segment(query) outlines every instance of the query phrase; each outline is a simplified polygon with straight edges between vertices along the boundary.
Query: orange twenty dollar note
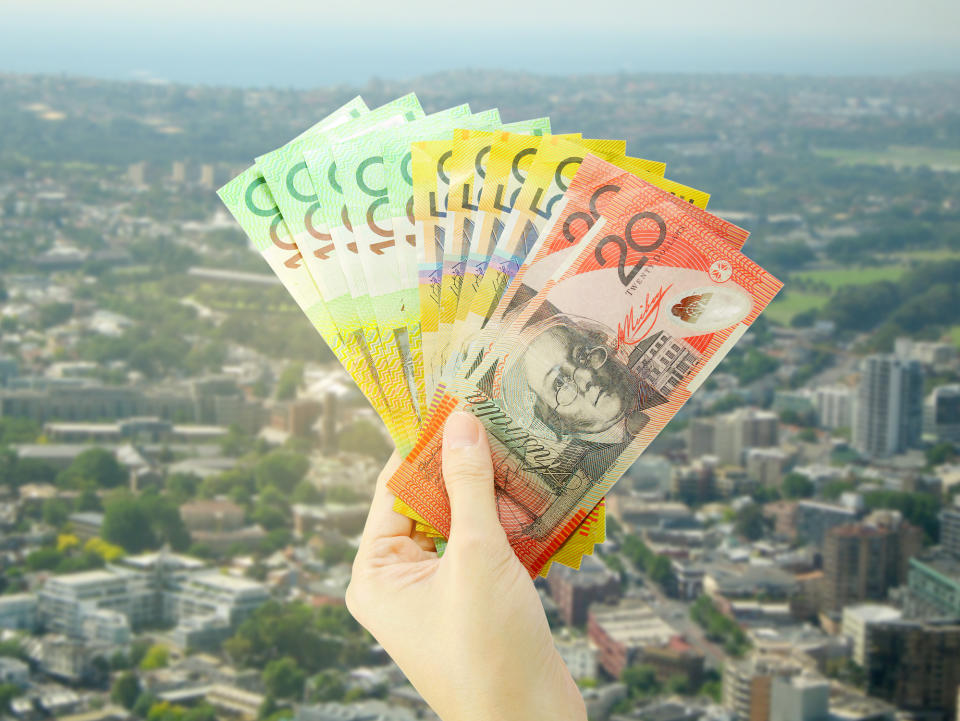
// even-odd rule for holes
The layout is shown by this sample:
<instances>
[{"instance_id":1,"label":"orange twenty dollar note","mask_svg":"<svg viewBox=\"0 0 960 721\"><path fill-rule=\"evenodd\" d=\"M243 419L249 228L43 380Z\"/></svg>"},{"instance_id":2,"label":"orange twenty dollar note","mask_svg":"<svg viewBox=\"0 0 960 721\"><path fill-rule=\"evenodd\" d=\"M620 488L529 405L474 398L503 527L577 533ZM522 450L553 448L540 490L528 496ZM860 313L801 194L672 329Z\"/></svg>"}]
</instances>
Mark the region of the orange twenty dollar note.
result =
<instances>
[{"instance_id":1,"label":"orange twenty dollar note","mask_svg":"<svg viewBox=\"0 0 960 721\"><path fill-rule=\"evenodd\" d=\"M690 213L668 193L640 179L625 176L623 190L612 197L592 224L567 219L574 210L565 208L543 242L566 230L577 238L577 249L523 308L504 318L504 331L476 370L447 390L412 452L390 481L388 487L445 535L450 531L450 512L439 463L443 421L456 408L474 413L486 427L493 451L499 517L513 548L532 576L537 573L732 347L782 286L778 281L731 246L714 227ZM604 162L589 156L578 173L583 184L606 171Z\"/></svg>"}]
</instances>

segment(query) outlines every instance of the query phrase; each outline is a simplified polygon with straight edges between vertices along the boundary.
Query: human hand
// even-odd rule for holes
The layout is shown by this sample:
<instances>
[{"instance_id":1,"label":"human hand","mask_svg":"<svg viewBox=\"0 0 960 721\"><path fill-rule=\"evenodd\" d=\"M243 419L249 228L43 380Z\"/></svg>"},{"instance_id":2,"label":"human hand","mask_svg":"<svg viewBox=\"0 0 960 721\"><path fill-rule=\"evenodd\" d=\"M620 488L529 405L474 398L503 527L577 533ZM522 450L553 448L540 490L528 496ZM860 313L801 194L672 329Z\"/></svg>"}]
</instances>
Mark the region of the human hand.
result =
<instances>
[{"instance_id":1,"label":"human hand","mask_svg":"<svg viewBox=\"0 0 960 721\"><path fill-rule=\"evenodd\" d=\"M446 721L586 721L583 698L554 645L542 605L532 581L509 544L497 515L490 450L484 428L470 413L456 412L447 420L443 437L442 468L451 508L451 532L443 558L438 558L431 539L416 531L411 520L393 510L394 498L385 485L402 460L395 453L380 475L345 598L349 611L380 643L431 707Z\"/></svg>"}]
</instances>

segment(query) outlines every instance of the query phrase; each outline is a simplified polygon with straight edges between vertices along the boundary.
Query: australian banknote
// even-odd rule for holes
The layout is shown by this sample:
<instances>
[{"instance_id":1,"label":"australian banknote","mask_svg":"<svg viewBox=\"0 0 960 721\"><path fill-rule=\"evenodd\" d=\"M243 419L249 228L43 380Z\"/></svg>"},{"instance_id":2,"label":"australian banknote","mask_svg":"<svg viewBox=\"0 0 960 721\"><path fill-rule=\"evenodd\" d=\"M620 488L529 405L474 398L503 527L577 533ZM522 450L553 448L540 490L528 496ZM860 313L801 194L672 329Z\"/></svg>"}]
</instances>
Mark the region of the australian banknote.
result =
<instances>
[{"instance_id":1,"label":"australian banknote","mask_svg":"<svg viewBox=\"0 0 960 721\"><path fill-rule=\"evenodd\" d=\"M681 207L668 192L636 178L627 191L616 194L589 228L572 209L562 211L549 235L579 234L578 249L521 310L504 321L504 333L475 370L446 393L415 447L388 486L443 533L449 532L449 509L439 464L440 434L444 420L456 407L471 411L485 424L493 447L499 516L514 549L531 574L538 573L576 527L591 513L602 496L658 433L775 295L781 284ZM577 175L586 186L593 180L588 156Z\"/></svg>"}]
</instances>

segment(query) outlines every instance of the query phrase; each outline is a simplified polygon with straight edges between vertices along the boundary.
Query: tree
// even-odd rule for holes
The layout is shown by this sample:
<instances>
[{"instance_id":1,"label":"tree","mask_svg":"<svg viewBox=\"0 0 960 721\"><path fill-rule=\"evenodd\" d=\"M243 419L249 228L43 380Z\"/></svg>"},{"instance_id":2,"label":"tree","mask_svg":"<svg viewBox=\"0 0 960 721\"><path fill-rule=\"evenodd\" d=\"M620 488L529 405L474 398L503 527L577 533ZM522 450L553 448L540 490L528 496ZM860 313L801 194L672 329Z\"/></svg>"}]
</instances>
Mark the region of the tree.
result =
<instances>
[{"instance_id":1,"label":"tree","mask_svg":"<svg viewBox=\"0 0 960 721\"><path fill-rule=\"evenodd\" d=\"M27 658L26 653L19 641L14 639L4 641L0 641L0 657L8 657L23 660Z\"/></svg>"},{"instance_id":2,"label":"tree","mask_svg":"<svg viewBox=\"0 0 960 721\"><path fill-rule=\"evenodd\" d=\"M735 524L735 529L738 534L751 541L757 540L763 537L765 528L762 509L758 504L751 504L745 506L737 512Z\"/></svg>"},{"instance_id":3,"label":"tree","mask_svg":"<svg viewBox=\"0 0 960 721\"><path fill-rule=\"evenodd\" d=\"M262 681L268 694L277 698L291 699L298 698L302 696L306 675L293 658L286 656L280 659L269 662L262 673Z\"/></svg>"},{"instance_id":4,"label":"tree","mask_svg":"<svg viewBox=\"0 0 960 721\"><path fill-rule=\"evenodd\" d=\"M102 531L103 538L111 543L121 546L129 553L135 554L157 546L157 540L151 525L151 519L138 500L129 493L123 492L112 496L106 503Z\"/></svg>"},{"instance_id":5,"label":"tree","mask_svg":"<svg viewBox=\"0 0 960 721\"><path fill-rule=\"evenodd\" d=\"M337 702L342 700L347 690L342 671L330 669L320 672L311 678L308 685L308 695L311 703Z\"/></svg>"},{"instance_id":6,"label":"tree","mask_svg":"<svg viewBox=\"0 0 960 721\"><path fill-rule=\"evenodd\" d=\"M143 640L135 640L131 645L129 659L131 666L135 667L139 665L151 646L150 642Z\"/></svg>"},{"instance_id":7,"label":"tree","mask_svg":"<svg viewBox=\"0 0 960 721\"><path fill-rule=\"evenodd\" d=\"M315 504L320 503L323 499L323 494L314 484L304 479L298 483L293 492L291 500L295 503L306 504Z\"/></svg>"},{"instance_id":8,"label":"tree","mask_svg":"<svg viewBox=\"0 0 960 721\"><path fill-rule=\"evenodd\" d=\"M302 455L281 450L269 452L254 465L253 474L258 488L262 490L268 487L272 486L279 490L285 495L289 495L303 478L309 467L309 460Z\"/></svg>"},{"instance_id":9,"label":"tree","mask_svg":"<svg viewBox=\"0 0 960 721\"><path fill-rule=\"evenodd\" d=\"M83 488L86 482L91 482L96 486L103 488L113 488L126 484L128 480L128 473L119 463L113 454L101 448L91 448L79 454L70 465L58 476L57 480L60 485L73 488Z\"/></svg>"},{"instance_id":10,"label":"tree","mask_svg":"<svg viewBox=\"0 0 960 721\"><path fill-rule=\"evenodd\" d=\"M165 484L165 488L175 502L179 504L182 504L194 498L203 479L193 474L187 473L173 473L167 477Z\"/></svg>"},{"instance_id":11,"label":"tree","mask_svg":"<svg viewBox=\"0 0 960 721\"><path fill-rule=\"evenodd\" d=\"M141 719L146 718L152 707L157 703L157 698L147 691L145 691L140 694L131 710L136 717Z\"/></svg>"},{"instance_id":12,"label":"tree","mask_svg":"<svg viewBox=\"0 0 960 721\"><path fill-rule=\"evenodd\" d=\"M130 661L126 654L119 650L110 657L110 666L112 670L125 670L131 667Z\"/></svg>"},{"instance_id":13,"label":"tree","mask_svg":"<svg viewBox=\"0 0 960 721\"><path fill-rule=\"evenodd\" d=\"M392 452L392 447L386 440L378 427L369 421L363 420L358 420L341 428L337 436L337 443L340 450L366 455L384 462Z\"/></svg>"},{"instance_id":14,"label":"tree","mask_svg":"<svg viewBox=\"0 0 960 721\"><path fill-rule=\"evenodd\" d=\"M937 444L927 449L926 454L927 463L931 466L937 466L952 460L956 457L956 452L952 443L945 441Z\"/></svg>"},{"instance_id":15,"label":"tree","mask_svg":"<svg viewBox=\"0 0 960 721\"><path fill-rule=\"evenodd\" d=\"M4 712L9 711L10 703L14 698L22 693L22 690L17 685L6 683L0 683L0 711Z\"/></svg>"},{"instance_id":16,"label":"tree","mask_svg":"<svg viewBox=\"0 0 960 721\"><path fill-rule=\"evenodd\" d=\"M98 537L92 537L84 545L84 550L88 552L94 553L107 562L111 562L120 559L124 554L123 548L117 545L112 544Z\"/></svg>"},{"instance_id":17,"label":"tree","mask_svg":"<svg viewBox=\"0 0 960 721\"><path fill-rule=\"evenodd\" d=\"M297 390L303 382L303 363L292 363L285 367L280 376L277 383L276 396L277 400L290 400L295 398Z\"/></svg>"},{"instance_id":18,"label":"tree","mask_svg":"<svg viewBox=\"0 0 960 721\"><path fill-rule=\"evenodd\" d=\"M25 564L29 570L33 571L50 570L54 570L61 562L64 558L64 555L56 549L51 547L45 547L32 552L25 558Z\"/></svg>"},{"instance_id":19,"label":"tree","mask_svg":"<svg viewBox=\"0 0 960 721\"><path fill-rule=\"evenodd\" d=\"M651 564L648 574L653 581L665 589L669 588L675 579L672 564L668 557L661 555L657 555Z\"/></svg>"},{"instance_id":20,"label":"tree","mask_svg":"<svg viewBox=\"0 0 960 721\"><path fill-rule=\"evenodd\" d=\"M137 700L140 695L141 689L138 678L134 673L128 672L119 675L112 685L111 692L111 699L125 708L132 709Z\"/></svg>"},{"instance_id":21,"label":"tree","mask_svg":"<svg viewBox=\"0 0 960 721\"><path fill-rule=\"evenodd\" d=\"M60 528L68 520L71 510L69 505L64 499L55 497L46 499L43 504L42 516L45 523L55 528Z\"/></svg>"},{"instance_id":22,"label":"tree","mask_svg":"<svg viewBox=\"0 0 960 721\"><path fill-rule=\"evenodd\" d=\"M169 659L169 652L166 646L156 644L151 646L141 660L139 665L142 670L154 670L166 667Z\"/></svg>"},{"instance_id":23,"label":"tree","mask_svg":"<svg viewBox=\"0 0 960 721\"><path fill-rule=\"evenodd\" d=\"M271 601L261 606L241 624L235 635L224 643L224 649L234 664L255 668L264 668L271 661L285 657L291 657L300 669L309 675L331 667L347 667L368 661L368 654L358 654L357 644L365 648L369 648L370 638L343 607L326 606L315 608L299 603L282 604Z\"/></svg>"},{"instance_id":24,"label":"tree","mask_svg":"<svg viewBox=\"0 0 960 721\"><path fill-rule=\"evenodd\" d=\"M178 504L174 499L168 496L150 492L142 495L138 500L141 507L148 518L154 533L159 540L169 544L174 550L183 551L190 546L190 537L181 517Z\"/></svg>"},{"instance_id":25,"label":"tree","mask_svg":"<svg viewBox=\"0 0 960 721\"><path fill-rule=\"evenodd\" d=\"M661 689L656 678L656 673L654 668L649 665L642 665L634 664L624 669L621 675L620 680L627 685L628 692L632 698L639 698L655 694Z\"/></svg>"},{"instance_id":26,"label":"tree","mask_svg":"<svg viewBox=\"0 0 960 721\"><path fill-rule=\"evenodd\" d=\"M808 498L813 496L815 492L815 486L807 477L795 472L791 472L786 475L782 484L782 490L785 497L791 499Z\"/></svg>"}]
</instances>

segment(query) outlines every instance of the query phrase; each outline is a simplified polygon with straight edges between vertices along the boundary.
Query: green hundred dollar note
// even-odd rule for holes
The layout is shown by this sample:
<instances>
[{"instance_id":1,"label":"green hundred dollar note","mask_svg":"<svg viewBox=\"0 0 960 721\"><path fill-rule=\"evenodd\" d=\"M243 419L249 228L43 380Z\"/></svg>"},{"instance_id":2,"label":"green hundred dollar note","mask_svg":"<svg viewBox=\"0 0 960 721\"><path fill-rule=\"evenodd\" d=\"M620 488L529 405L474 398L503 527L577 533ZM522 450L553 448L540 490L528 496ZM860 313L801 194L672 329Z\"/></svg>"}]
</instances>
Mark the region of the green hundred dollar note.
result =
<instances>
[{"instance_id":1,"label":"green hundred dollar note","mask_svg":"<svg viewBox=\"0 0 960 721\"><path fill-rule=\"evenodd\" d=\"M307 134L272 152L259 157L257 163L272 191L317 284L328 303L332 316L343 334L348 335L359 333L364 339L369 360L376 368L381 387L386 395L394 419L399 426L406 429L398 444L400 450L409 447L415 438L415 425L411 428L412 402L409 394L404 395L403 368L397 357L395 342L389 334L381 334L372 305L366 294L357 294L351 274L353 261L342 257L327 224L324 209L318 197L303 154L318 147L329 147L331 138L366 132L371 129L406 122L407 118L423 115L415 96L408 95L328 130Z\"/></svg>"},{"instance_id":2,"label":"green hundred dollar note","mask_svg":"<svg viewBox=\"0 0 960 721\"><path fill-rule=\"evenodd\" d=\"M384 421L395 441L402 436L394 420L361 335L341 335L316 284L304 265L302 256L259 169L253 165L221 188L218 193L226 206L293 298ZM339 126L367 111L361 98L356 98L312 127L304 135Z\"/></svg>"},{"instance_id":3,"label":"green hundred dollar note","mask_svg":"<svg viewBox=\"0 0 960 721\"><path fill-rule=\"evenodd\" d=\"M400 126L425 116L415 95L409 94L376 109L354 122L316 139L300 156L313 187L318 206L316 223L328 238L326 258L322 259L325 271L336 263L355 306L365 336L378 339L374 347L370 342L372 355L395 416L407 429L407 441L397 447L401 452L411 447L415 439L419 422L414 398L408 386L406 369L410 362L410 352L406 336L396 335L388 317L379 314L372 301L365 273L349 223L333 149L335 143L357 139L369 133Z\"/></svg>"},{"instance_id":4,"label":"green hundred dollar note","mask_svg":"<svg viewBox=\"0 0 960 721\"><path fill-rule=\"evenodd\" d=\"M386 183L383 150L385 142L401 133L422 137L450 128L460 119L469 116L469 106L465 104L409 123L401 127L371 132L351 140L333 143L332 150L349 223L372 303L381 331L392 329L396 344L401 349L409 393L414 399L416 412L420 415L423 380L423 363L417 287L402 275L404 270L390 217L388 190Z\"/></svg>"}]
</instances>

